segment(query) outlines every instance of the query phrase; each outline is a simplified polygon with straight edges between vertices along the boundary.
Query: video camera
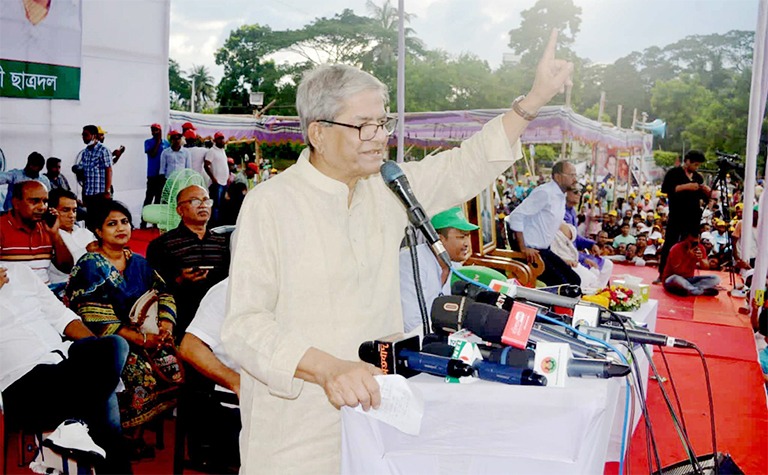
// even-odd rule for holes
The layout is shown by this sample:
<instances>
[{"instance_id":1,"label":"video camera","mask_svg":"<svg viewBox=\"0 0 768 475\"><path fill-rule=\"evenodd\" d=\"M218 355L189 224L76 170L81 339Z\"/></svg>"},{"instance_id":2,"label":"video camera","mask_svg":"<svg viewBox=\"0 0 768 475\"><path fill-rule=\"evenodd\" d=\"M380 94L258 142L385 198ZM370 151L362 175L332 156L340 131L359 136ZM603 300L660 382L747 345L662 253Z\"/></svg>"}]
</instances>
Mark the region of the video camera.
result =
<instances>
[{"instance_id":1,"label":"video camera","mask_svg":"<svg viewBox=\"0 0 768 475\"><path fill-rule=\"evenodd\" d=\"M717 150L715 153L717 157L716 163L720 173L726 173L733 170L739 177L743 177L745 169L743 163L741 163L741 157L737 154L728 154Z\"/></svg>"}]
</instances>

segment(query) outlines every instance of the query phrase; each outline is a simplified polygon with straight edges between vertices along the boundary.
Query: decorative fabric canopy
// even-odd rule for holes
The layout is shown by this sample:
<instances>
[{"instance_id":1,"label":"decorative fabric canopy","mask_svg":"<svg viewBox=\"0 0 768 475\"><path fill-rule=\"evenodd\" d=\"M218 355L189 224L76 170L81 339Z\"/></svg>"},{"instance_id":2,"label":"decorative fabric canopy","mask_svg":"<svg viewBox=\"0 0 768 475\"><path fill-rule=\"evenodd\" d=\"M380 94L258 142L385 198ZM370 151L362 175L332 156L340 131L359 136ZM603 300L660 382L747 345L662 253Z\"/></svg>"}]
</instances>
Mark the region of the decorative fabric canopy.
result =
<instances>
[{"instance_id":1,"label":"decorative fabric canopy","mask_svg":"<svg viewBox=\"0 0 768 475\"><path fill-rule=\"evenodd\" d=\"M542 144L561 143L564 138L592 144L599 143L616 148L642 148L645 133L608 126L582 116L563 106L546 106L539 113L538 117L529 124L522 137L523 143ZM170 117L171 127L179 130L183 122L193 123L201 137L212 137L215 132L221 131L231 140L253 140L270 143L303 142L298 117L265 116L257 118L242 116L199 114L171 110ZM483 125L494 117L507 111L506 109L482 109L466 111L419 112L405 114L405 144L435 147L440 146L454 146L478 132Z\"/></svg>"}]
</instances>

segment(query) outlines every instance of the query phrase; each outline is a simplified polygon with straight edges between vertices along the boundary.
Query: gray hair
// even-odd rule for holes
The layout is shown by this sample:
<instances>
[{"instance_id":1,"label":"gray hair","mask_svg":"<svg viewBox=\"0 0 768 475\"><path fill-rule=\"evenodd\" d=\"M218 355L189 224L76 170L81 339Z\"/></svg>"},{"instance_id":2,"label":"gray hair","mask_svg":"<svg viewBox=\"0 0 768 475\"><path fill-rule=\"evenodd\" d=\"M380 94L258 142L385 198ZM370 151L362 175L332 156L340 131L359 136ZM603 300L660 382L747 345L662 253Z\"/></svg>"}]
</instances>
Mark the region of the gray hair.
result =
<instances>
[{"instance_id":1,"label":"gray hair","mask_svg":"<svg viewBox=\"0 0 768 475\"><path fill-rule=\"evenodd\" d=\"M324 64L306 72L303 77L298 87L296 97L296 106L305 143L313 150L308 135L308 128L311 123L320 120L334 120L345 106L348 99L356 94L366 91L379 91L386 107L389 101L387 86L370 74L352 66L341 64Z\"/></svg>"}]
</instances>

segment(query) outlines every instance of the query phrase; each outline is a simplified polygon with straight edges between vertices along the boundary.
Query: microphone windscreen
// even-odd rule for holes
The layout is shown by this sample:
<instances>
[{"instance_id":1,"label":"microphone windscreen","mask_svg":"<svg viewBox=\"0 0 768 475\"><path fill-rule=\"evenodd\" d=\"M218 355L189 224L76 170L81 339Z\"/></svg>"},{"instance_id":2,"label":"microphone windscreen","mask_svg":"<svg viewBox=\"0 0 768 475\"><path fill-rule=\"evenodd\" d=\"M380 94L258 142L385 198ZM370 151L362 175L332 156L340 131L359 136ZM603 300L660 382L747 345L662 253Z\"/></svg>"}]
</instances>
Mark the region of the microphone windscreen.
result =
<instances>
[{"instance_id":1,"label":"microphone windscreen","mask_svg":"<svg viewBox=\"0 0 768 475\"><path fill-rule=\"evenodd\" d=\"M444 357L451 358L454 352L455 347L447 343L433 342L422 346L422 353L425 353L438 356Z\"/></svg>"},{"instance_id":2,"label":"microphone windscreen","mask_svg":"<svg viewBox=\"0 0 768 475\"><path fill-rule=\"evenodd\" d=\"M504 331L509 316L509 312L498 308L494 306L480 303L472 303L467 307L466 316L464 317L463 328L466 328L482 339L491 342L501 342L501 337Z\"/></svg>"},{"instance_id":3,"label":"microphone windscreen","mask_svg":"<svg viewBox=\"0 0 768 475\"><path fill-rule=\"evenodd\" d=\"M383 179L385 183L389 184L404 175L403 171L395 161L388 160L383 163L380 168L380 172Z\"/></svg>"},{"instance_id":4,"label":"microphone windscreen","mask_svg":"<svg viewBox=\"0 0 768 475\"><path fill-rule=\"evenodd\" d=\"M379 361L379 356L377 351L375 341L366 341L359 346L358 355L361 361L372 364L376 365Z\"/></svg>"},{"instance_id":5,"label":"microphone windscreen","mask_svg":"<svg viewBox=\"0 0 768 475\"><path fill-rule=\"evenodd\" d=\"M433 302L430 314L432 321L432 328L433 332L439 335L446 335L452 333L461 329L466 305L471 302L467 297L450 295L452 296L441 296L436 298Z\"/></svg>"}]
</instances>

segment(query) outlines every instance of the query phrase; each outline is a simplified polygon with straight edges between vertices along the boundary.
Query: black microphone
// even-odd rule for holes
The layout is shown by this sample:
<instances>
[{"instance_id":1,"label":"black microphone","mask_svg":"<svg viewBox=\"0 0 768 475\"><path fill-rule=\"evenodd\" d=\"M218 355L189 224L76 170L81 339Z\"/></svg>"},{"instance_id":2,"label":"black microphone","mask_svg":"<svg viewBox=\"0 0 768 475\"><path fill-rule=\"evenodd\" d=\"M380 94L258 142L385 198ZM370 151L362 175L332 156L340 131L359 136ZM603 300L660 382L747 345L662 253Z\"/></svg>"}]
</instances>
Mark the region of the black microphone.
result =
<instances>
[{"instance_id":1,"label":"black microphone","mask_svg":"<svg viewBox=\"0 0 768 475\"><path fill-rule=\"evenodd\" d=\"M385 161L380 168L381 175L385 183L400 200L406 208L409 220L411 224L421 230L436 256L444 262L449 268L452 266L450 257L430 221L424 210L414 195L406 176L397 163L393 161Z\"/></svg>"},{"instance_id":2,"label":"black microphone","mask_svg":"<svg viewBox=\"0 0 768 475\"><path fill-rule=\"evenodd\" d=\"M685 340L665 335L642 330L627 329L625 334L625 329L609 326L592 327L583 325L578 327L579 331L603 340L613 339L619 341L629 341L633 343L682 348L693 348L693 345Z\"/></svg>"},{"instance_id":3,"label":"black microphone","mask_svg":"<svg viewBox=\"0 0 768 475\"><path fill-rule=\"evenodd\" d=\"M464 281L457 281L452 286L452 295L465 295L473 299L496 305L503 308L503 305L509 305L510 309L512 303L499 305L490 300L499 299L502 303L506 300L522 299L537 304L549 306L556 306L569 308L573 308L578 304L580 300L576 298L559 295L544 291L511 284L507 284L510 290L510 294L502 294L482 289L478 286Z\"/></svg>"},{"instance_id":4,"label":"black microphone","mask_svg":"<svg viewBox=\"0 0 768 475\"><path fill-rule=\"evenodd\" d=\"M378 340L365 342L360 345L358 355L362 361L378 366L385 374L399 374L407 378L422 372L439 376L449 376L457 378L474 375L474 368L461 360L419 352L419 339L417 335L407 337L399 333Z\"/></svg>"},{"instance_id":5,"label":"black microphone","mask_svg":"<svg viewBox=\"0 0 768 475\"><path fill-rule=\"evenodd\" d=\"M433 331L438 334L448 334L466 328L482 339L494 343L499 343L509 317L509 312L490 305L474 302L466 297L454 296L442 296L435 299L431 311ZM536 322L533 327L529 336L529 341L537 342L542 341L567 343L571 348L573 354L580 357L599 357L603 355L602 351L587 344L565 333L546 325Z\"/></svg>"},{"instance_id":6,"label":"black microphone","mask_svg":"<svg viewBox=\"0 0 768 475\"><path fill-rule=\"evenodd\" d=\"M534 386L546 386L547 382L546 377L533 371L533 359L530 364L506 364L499 361L492 361L478 360L471 363L476 375L480 379L504 383L508 384ZM422 352L438 355L444 357L450 357L453 355L454 347L446 343L434 342L423 346ZM491 350L491 354L495 352L504 350ZM525 350L512 349L521 352L525 352ZM534 356L532 351L527 350Z\"/></svg>"}]
</instances>

